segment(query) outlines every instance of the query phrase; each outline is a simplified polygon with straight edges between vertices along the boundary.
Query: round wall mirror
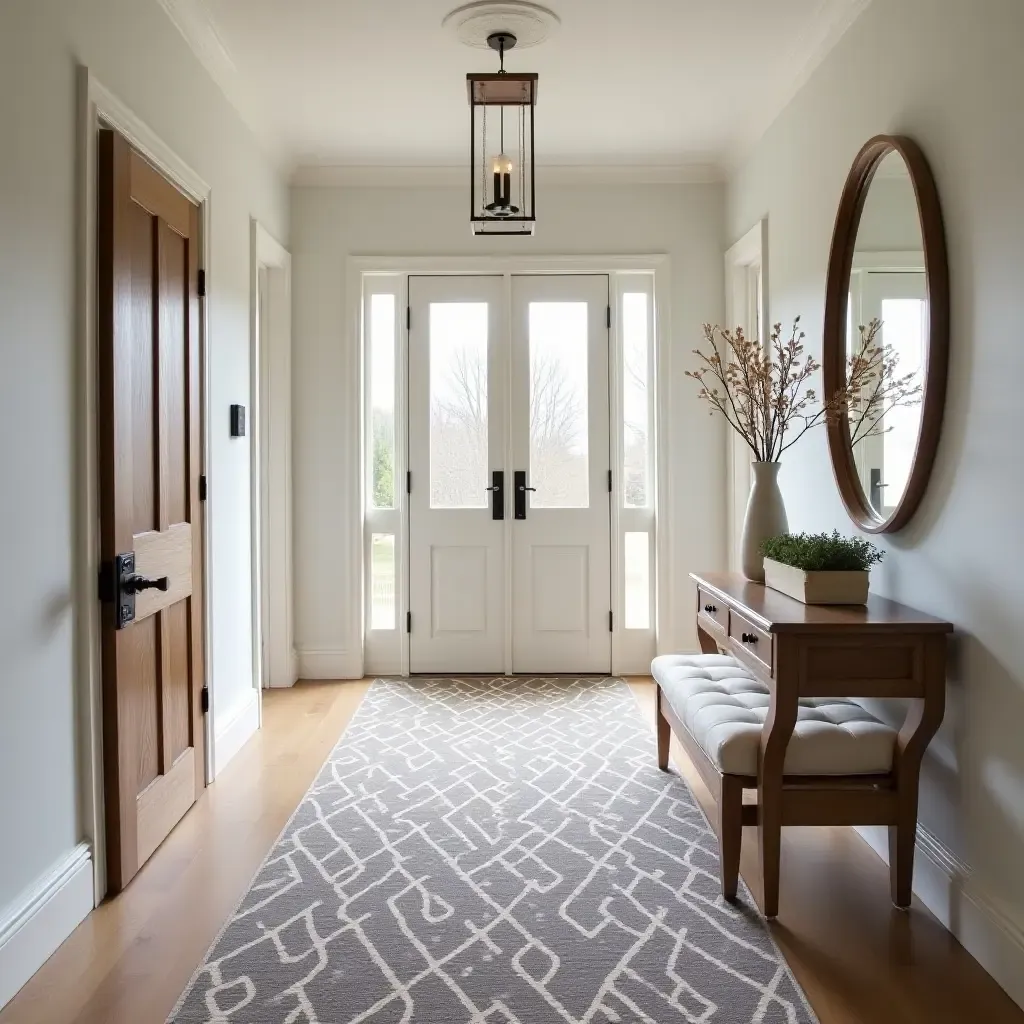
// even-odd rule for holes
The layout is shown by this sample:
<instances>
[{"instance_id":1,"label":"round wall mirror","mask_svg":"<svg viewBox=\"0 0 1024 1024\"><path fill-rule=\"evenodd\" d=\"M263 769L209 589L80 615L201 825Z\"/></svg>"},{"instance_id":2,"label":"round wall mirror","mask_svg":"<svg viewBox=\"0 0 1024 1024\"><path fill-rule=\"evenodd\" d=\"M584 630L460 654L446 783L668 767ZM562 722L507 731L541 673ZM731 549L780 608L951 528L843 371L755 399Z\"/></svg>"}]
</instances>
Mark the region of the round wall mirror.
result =
<instances>
[{"instance_id":1,"label":"round wall mirror","mask_svg":"<svg viewBox=\"0 0 1024 1024\"><path fill-rule=\"evenodd\" d=\"M843 409L827 427L833 468L842 498L854 522L871 534L898 530L909 521L925 492L938 443L945 397L949 324L948 272L942 218L933 177L921 150L909 139L897 136L878 136L862 147L847 179L836 220L828 271L822 359L825 395L845 394Z\"/></svg>"}]
</instances>

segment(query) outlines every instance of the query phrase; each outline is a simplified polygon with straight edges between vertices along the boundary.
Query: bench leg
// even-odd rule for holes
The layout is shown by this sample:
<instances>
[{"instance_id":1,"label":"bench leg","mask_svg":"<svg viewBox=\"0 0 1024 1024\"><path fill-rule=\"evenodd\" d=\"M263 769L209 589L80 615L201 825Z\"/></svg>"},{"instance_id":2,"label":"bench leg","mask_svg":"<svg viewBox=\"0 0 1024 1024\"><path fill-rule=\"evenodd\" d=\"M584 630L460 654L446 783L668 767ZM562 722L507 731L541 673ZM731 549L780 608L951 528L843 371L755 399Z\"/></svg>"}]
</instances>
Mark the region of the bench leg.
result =
<instances>
[{"instance_id":1,"label":"bench leg","mask_svg":"<svg viewBox=\"0 0 1024 1024\"><path fill-rule=\"evenodd\" d=\"M899 824L889 826L889 846L891 897L893 903L897 908L906 909L912 904L912 885L917 824L915 813L914 819L903 817ZM901 817L906 813L901 807Z\"/></svg>"},{"instance_id":2,"label":"bench leg","mask_svg":"<svg viewBox=\"0 0 1024 1024\"><path fill-rule=\"evenodd\" d=\"M656 690L656 707L657 711L656 718L657 749L658 765L661 770L668 770L671 733L670 724L663 714L662 709L662 703L664 699L660 686Z\"/></svg>"},{"instance_id":3,"label":"bench leg","mask_svg":"<svg viewBox=\"0 0 1024 1024\"><path fill-rule=\"evenodd\" d=\"M717 830L720 848L720 873L723 897L731 902L737 897L742 834L742 787L738 778L734 776L724 775L721 781L721 788L717 806Z\"/></svg>"}]
</instances>

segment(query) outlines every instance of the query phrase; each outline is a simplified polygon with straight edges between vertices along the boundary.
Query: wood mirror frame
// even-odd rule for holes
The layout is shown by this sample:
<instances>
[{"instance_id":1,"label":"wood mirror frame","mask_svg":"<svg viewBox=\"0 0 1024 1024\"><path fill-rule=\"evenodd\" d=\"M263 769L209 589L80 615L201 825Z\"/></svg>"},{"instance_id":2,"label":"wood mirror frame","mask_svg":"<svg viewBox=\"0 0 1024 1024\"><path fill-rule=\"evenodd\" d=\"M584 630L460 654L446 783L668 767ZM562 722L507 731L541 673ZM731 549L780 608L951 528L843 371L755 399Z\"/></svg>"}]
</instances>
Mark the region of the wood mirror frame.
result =
<instances>
[{"instance_id":1,"label":"wood mirror frame","mask_svg":"<svg viewBox=\"0 0 1024 1024\"><path fill-rule=\"evenodd\" d=\"M930 334L926 342L921 420L912 467L905 491L892 513L884 518L869 504L855 466L848 419L845 415L826 426L833 471L845 506L854 522L867 533L895 532L907 524L923 499L933 466L940 435L945 402L949 341L949 281L944 228L936 186L929 165L917 144L903 136L879 135L867 142L857 155L847 179L838 209L828 266L822 360L824 394L832 395L845 384L847 360L847 312L853 259L861 216L872 180L882 160L892 152L898 153L905 163L914 190L923 242Z\"/></svg>"}]
</instances>

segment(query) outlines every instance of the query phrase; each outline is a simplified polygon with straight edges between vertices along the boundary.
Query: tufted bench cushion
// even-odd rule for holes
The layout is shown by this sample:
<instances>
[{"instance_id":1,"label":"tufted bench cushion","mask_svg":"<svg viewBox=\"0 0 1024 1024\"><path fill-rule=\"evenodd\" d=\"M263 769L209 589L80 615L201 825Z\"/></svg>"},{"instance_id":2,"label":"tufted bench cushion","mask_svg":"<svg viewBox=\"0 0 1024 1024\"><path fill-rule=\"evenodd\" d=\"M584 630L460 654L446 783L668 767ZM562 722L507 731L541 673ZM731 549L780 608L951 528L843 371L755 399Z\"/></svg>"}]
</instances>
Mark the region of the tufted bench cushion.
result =
<instances>
[{"instance_id":1,"label":"tufted bench cushion","mask_svg":"<svg viewBox=\"0 0 1024 1024\"><path fill-rule=\"evenodd\" d=\"M769 708L769 691L767 686L747 673L733 658L721 655L666 655L653 659L652 674L674 712L694 740L723 774L756 776L760 738ZM891 771L897 733L853 701L833 698L813 698L801 700L796 727L787 750L785 773L791 775L846 775L885 773Z\"/></svg>"}]
</instances>

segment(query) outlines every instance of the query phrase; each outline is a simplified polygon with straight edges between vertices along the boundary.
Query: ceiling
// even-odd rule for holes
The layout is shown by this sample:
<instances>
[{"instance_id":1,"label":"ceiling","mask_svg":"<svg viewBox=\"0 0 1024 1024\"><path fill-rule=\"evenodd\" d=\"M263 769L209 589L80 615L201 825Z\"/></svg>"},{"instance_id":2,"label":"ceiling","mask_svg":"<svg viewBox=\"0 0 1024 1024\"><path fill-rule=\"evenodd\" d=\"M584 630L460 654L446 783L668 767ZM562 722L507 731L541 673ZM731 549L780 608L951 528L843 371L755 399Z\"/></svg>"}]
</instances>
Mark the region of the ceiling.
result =
<instances>
[{"instance_id":1,"label":"ceiling","mask_svg":"<svg viewBox=\"0 0 1024 1024\"><path fill-rule=\"evenodd\" d=\"M608 169L643 175L712 176L754 141L871 0L546 0L562 21L560 31L538 48L514 51L506 60L507 69L539 72L537 123L538 164ZM265 146L290 168L359 168L460 167L469 144L465 72L496 70L496 55L462 46L440 23L459 0L159 0L200 58Z\"/></svg>"}]
</instances>

